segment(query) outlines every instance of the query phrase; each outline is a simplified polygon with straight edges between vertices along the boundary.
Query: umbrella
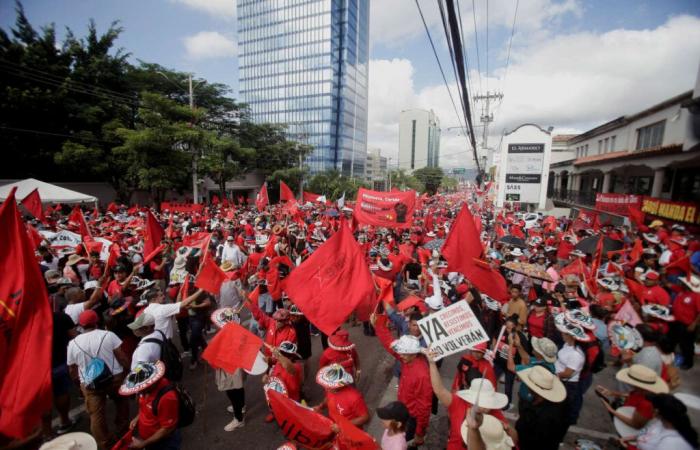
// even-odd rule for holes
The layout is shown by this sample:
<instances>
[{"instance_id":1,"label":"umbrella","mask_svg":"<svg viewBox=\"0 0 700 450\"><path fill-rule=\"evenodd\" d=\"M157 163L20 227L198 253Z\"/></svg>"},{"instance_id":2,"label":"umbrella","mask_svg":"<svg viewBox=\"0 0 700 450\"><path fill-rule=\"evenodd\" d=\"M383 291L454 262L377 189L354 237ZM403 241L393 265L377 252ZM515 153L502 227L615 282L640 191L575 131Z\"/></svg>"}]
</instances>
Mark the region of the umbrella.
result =
<instances>
[{"instance_id":1,"label":"umbrella","mask_svg":"<svg viewBox=\"0 0 700 450\"><path fill-rule=\"evenodd\" d=\"M423 248L425 248L432 251L433 250L440 250L443 245L445 241L445 239L434 239L423 245Z\"/></svg>"},{"instance_id":2,"label":"umbrella","mask_svg":"<svg viewBox=\"0 0 700 450\"><path fill-rule=\"evenodd\" d=\"M334 210L329 210L325 212L326 217L327 216L334 217L338 217L339 215L338 211Z\"/></svg>"},{"instance_id":3,"label":"umbrella","mask_svg":"<svg viewBox=\"0 0 700 450\"><path fill-rule=\"evenodd\" d=\"M593 235L595 236L590 236L582 240L577 244L576 244L575 248L587 254L593 255L595 253L598 242L602 235ZM616 251L622 249L624 245L622 241L612 239L604 235L603 248L603 254L612 251Z\"/></svg>"},{"instance_id":4,"label":"umbrella","mask_svg":"<svg viewBox=\"0 0 700 450\"><path fill-rule=\"evenodd\" d=\"M506 235L499 239L499 242L507 245L514 246L522 248L526 248L527 246L524 240L515 236L510 235Z\"/></svg>"}]
</instances>

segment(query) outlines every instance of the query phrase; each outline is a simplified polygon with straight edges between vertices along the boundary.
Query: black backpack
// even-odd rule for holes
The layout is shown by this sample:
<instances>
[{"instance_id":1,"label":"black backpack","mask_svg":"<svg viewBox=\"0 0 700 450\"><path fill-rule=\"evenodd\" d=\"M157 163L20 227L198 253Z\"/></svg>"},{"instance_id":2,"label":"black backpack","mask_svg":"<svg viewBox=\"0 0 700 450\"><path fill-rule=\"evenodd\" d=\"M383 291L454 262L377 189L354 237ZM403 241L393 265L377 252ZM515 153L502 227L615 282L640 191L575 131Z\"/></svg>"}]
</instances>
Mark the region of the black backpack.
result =
<instances>
[{"instance_id":1,"label":"black backpack","mask_svg":"<svg viewBox=\"0 0 700 450\"><path fill-rule=\"evenodd\" d=\"M161 335L162 340L153 338L144 340L143 343L157 343L160 347L160 359L164 364L166 369L165 376L169 381L181 381L183 374L183 365L181 356L179 351L172 341L173 340L167 338L161 330L155 330Z\"/></svg>"},{"instance_id":2,"label":"black backpack","mask_svg":"<svg viewBox=\"0 0 700 450\"><path fill-rule=\"evenodd\" d=\"M179 385L173 384L169 384L158 391L152 403L152 408L153 414L157 416L157 410L158 404L162 396L171 391L175 390L179 403L177 428L183 428L193 424L196 413L196 408L195 403L187 390Z\"/></svg>"}]
</instances>

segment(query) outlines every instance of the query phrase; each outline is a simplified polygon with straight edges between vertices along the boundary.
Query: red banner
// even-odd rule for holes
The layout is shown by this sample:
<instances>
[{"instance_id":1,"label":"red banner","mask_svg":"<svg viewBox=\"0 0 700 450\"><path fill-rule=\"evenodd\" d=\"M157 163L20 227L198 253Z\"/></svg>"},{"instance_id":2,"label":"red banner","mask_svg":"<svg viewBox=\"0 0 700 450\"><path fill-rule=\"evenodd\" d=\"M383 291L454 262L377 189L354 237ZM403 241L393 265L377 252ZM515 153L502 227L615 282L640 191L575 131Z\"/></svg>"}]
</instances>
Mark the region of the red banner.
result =
<instances>
[{"instance_id":1,"label":"red banner","mask_svg":"<svg viewBox=\"0 0 700 450\"><path fill-rule=\"evenodd\" d=\"M641 203L641 208L642 212L663 218L679 222L684 222L696 224L700 224L700 216L697 204L684 202L678 202L649 197L644 197Z\"/></svg>"},{"instance_id":2,"label":"red banner","mask_svg":"<svg viewBox=\"0 0 700 450\"><path fill-rule=\"evenodd\" d=\"M167 210L171 212L186 213L200 213L204 210L204 205L200 204L186 203L181 203L161 202L161 211Z\"/></svg>"},{"instance_id":3,"label":"red banner","mask_svg":"<svg viewBox=\"0 0 700 450\"><path fill-rule=\"evenodd\" d=\"M267 393L272 412L286 439L308 449L323 449L330 448L333 443L334 433L330 430L333 422L324 416L304 406L271 389Z\"/></svg>"},{"instance_id":4,"label":"red banner","mask_svg":"<svg viewBox=\"0 0 700 450\"><path fill-rule=\"evenodd\" d=\"M405 228L411 226L413 219L413 213L415 208L416 198L415 191L411 190L403 192L379 192L360 188L358 192L354 213L356 220L361 223L377 226Z\"/></svg>"},{"instance_id":5,"label":"red banner","mask_svg":"<svg viewBox=\"0 0 700 450\"><path fill-rule=\"evenodd\" d=\"M638 209L642 204L642 200L641 196L635 195L608 193L596 193L596 201L595 208L598 210L623 215L628 215L630 207Z\"/></svg>"},{"instance_id":6,"label":"red banner","mask_svg":"<svg viewBox=\"0 0 700 450\"><path fill-rule=\"evenodd\" d=\"M252 368L262 344L262 339L252 333L242 326L232 322L225 325L214 337L210 342L202 354L202 358L206 360L212 367L222 369L232 374L236 369L241 368L248 370Z\"/></svg>"}]
</instances>

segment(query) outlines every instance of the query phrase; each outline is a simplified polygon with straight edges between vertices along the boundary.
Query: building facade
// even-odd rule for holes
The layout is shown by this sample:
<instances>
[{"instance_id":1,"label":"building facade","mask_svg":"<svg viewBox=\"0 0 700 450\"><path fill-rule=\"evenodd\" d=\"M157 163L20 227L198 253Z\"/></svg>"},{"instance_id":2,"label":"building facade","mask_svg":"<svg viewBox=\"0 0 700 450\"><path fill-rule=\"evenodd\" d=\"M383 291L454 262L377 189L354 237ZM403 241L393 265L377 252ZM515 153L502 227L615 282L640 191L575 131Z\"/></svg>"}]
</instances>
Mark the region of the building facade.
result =
<instances>
[{"instance_id":1,"label":"building facade","mask_svg":"<svg viewBox=\"0 0 700 450\"><path fill-rule=\"evenodd\" d=\"M617 118L568 140L567 145L574 155L571 159L553 163L550 168L549 194L556 200L583 206L595 206L597 194L631 194L681 202L700 203L700 146L694 136L693 126L694 116L686 105L694 100L693 91L688 91L641 111Z\"/></svg>"},{"instance_id":2,"label":"building facade","mask_svg":"<svg viewBox=\"0 0 700 450\"><path fill-rule=\"evenodd\" d=\"M387 157L381 156L381 150L376 148L374 149L368 149L367 158L365 166L365 180L372 184L374 190L384 190L386 186L388 173Z\"/></svg>"},{"instance_id":3,"label":"building facade","mask_svg":"<svg viewBox=\"0 0 700 450\"><path fill-rule=\"evenodd\" d=\"M416 109L402 111L400 115L399 144L399 158L398 167L409 172L425 167L439 167L440 141L441 132L439 120L435 113L431 111Z\"/></svg>"},{"instance_id":4,"label":"building facade","mask_svg":"<svg viewBox=\"0 0 700 450\"><path fill-rule=\"evenodd\" d=\"M253 121L287 125L289 137L314 147L314 151L305 162L313 173L332 169L336 169L347 175L362 176L366 159L368 71L369 57L369 0L237 0L239 52L239 83L240 97L249 107Z\"/></svg>"}]
</instances>

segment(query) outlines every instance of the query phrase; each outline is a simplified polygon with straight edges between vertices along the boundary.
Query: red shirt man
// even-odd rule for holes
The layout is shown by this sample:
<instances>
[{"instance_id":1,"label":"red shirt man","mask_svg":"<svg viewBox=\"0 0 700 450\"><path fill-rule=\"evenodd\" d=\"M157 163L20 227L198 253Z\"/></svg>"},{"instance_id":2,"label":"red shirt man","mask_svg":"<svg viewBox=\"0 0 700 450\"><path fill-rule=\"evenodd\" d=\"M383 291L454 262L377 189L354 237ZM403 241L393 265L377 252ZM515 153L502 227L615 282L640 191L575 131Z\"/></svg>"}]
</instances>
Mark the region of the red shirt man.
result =
<instances>
[{"instance_id":1,"label":"red shirt man","mask_svg":"<svg viewBox=\"0 0 700 450\"><path fill-rule=\"evenodd\" d=\"M266 330L264 342L274 347L279 347L282 342L287 341L297 344L297 339L296 332L293 326L291 326L289 319L289 312L286 310L279 310L271 317L261 311L256 302L248 300L247 303L248 308L255 319L258 323L260 328ZM265 346L264 351L269 358L270 354L269 349Z\"/></svg>"},{"instance_id":2,"label":"red shirt man","mask_svg":"<svg viewBox=\"0 0 700 450\"><path fill-rule=\"evenodd\" d=\"M170 383L167 379L162 378L149 389L140 394L138 399L139 407L137 433L140 440L145 441L156 433L159 429L173 429L177 426L179 413L179 401L175 391L171 390L162 395L157 404L157 416L153 411L153 403L159 391Z\"/></svg>"},{"instance_id":3,"label":"red shirt man","mask_svg":"<svg viewBox=\"0 0 700 450\"><path fill-rule=\"evenodd\" d=\"M369 415L368 409L361 393L354 386L347 386L337 390L331 390L326 392L329 415L333 420L337 414L351 421L358 418Z\"/></svg>"},{"instance_id":4,"label":"red shirt man","mask_svg":"<svg viewBox=\"0 0 700 450\"><path fill-rule=\"evenodd\" d=\"M677 296L674 301L672 311L676 321L681 323L686 326L691 325L697 318L700 313L700 294L692 291L684 291Z\"/></svg>"}]
</instances>

